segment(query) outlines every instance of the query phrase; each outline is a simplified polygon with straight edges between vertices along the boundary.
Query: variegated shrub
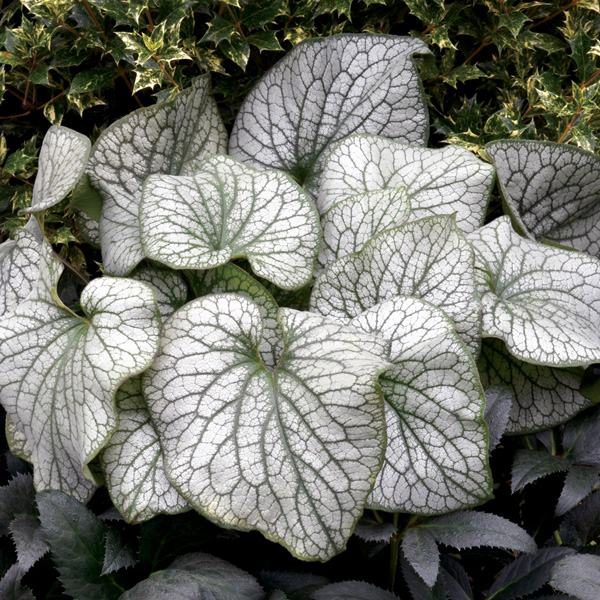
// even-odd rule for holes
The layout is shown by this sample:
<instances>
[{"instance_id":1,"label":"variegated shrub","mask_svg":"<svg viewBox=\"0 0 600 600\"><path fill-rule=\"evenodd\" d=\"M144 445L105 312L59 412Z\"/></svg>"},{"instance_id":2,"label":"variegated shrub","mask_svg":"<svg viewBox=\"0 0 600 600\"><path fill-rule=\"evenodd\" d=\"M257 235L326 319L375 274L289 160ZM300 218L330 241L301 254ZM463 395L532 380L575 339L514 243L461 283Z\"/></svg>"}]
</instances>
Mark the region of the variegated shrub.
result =
<instances>
[{"instance_id":1,"label":"variegated shrub","mask_svg":"<svg viewBox=\"0 0 600 600\"><path fill-rule=\"evenodd\" d=\"M506 216L484 225L495 173L492 166L459 147L427 148L428 115L412 55L429 52L418 39L366 34L313 39L299 45L260 79L241 107L229 140L204 76L170 101L133 112L105 129L92 148L85 137L61 126L51 128L43 144L28 225L0 247L0 400L8 414L7 431L13 453L33 463L36 490L60 490L83 502L103 483L126 521L136 522L193 509L226 528L258 530L305 560L326 560L343 550L365 508L433 517L403 539L413 567L426 583L436 582L440 559L424 566L411 551L421 543L435 551L470 519L478 535L453 538L463 546L486 544L530 552L536 546L519 527L507 533L499 516L453 512L480 505L493 495L488 454L503 433L532 432L567 420L591 402L579 392L584 368L600 360L600 261L598 257L598 170L593 157L553 144L498 142L489 147L511 213L528 237L517 235ZM44 237L44 211L64 199L77 184L91 186L101 206L80 205L81 230L102 249L104 276L91 280L75 304L62 299L57 287L64 265ZM485 390L508 416L484 420ZM540 236L580 250L539 243ZM310 294L308 312L293 302ZM535 189L544 179L544 203Z\"/></svg>"}]
</instances>

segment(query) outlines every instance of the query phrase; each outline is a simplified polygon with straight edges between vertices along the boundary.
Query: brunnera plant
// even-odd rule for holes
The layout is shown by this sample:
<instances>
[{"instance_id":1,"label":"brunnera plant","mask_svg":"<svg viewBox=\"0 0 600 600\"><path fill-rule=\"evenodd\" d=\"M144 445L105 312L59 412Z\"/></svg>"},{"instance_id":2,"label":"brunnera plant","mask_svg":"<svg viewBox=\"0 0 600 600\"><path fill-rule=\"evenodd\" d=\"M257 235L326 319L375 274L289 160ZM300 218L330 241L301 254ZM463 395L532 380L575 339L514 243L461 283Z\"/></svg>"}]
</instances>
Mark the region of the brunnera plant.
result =
<instances>
[{"instance_id":1,"label":"brunnera plant","mask_svg":"<svg viewBox=\"0 0 600 600\"><path fill-rule=\"evenodd\" d=\"M462 148L427 149L428 115L412 56L429 52L417 39L378 35L341 35L303 42L265 74L242 104L229 140L204 76L172 100L133 112L105 129L94 145L74 130L53 126L43 143L28 224L0 247L0 399L7 413L7 434L12 452L33 464L40 517L51 547L69 546L56 519L75 518L98 485L105 484L116 507L129 523L193 509L224 528L259 531L301 559L326 561L343 550L365 508L415 516L391 543L405 552L407 581L413 576L431 589L442 575L438 543L461 548L489 545L533 554L538 547L523 529L498 516L468 510L493 496L488 454L504 433L534 432L565 421L593 402L579 392L585 368L600 360L600 261L593 255L520 237L505 216L483 225L494 178L493 167ZM44 213L77 186L87 190L77 203L82 233L102 250L104 275L89 282L77 302L69 303L57 291L65 266L44 237ZM212 585L195 579L198 569L218 574L228 569L211 556L187 555L160 575L166 585ZM498 170L506 196L530 218L539 205L526 198L528 169L512 163ZM582 181L580 200L554 180L552 202L585 212L591 192ZM384 598L382 589L358 588L318 591L314 598ZM87 515L100 563L109 560L108 531ZM123 598L160 597L157 577L124 593ZM310 292L309 311L299 310L276 290ZM535 152L553 166L569 149L541 144ZM261 598L260 585L245 581L234 597ZM92 575L105 585L107 565ZM362 523L362 535L380 537ZM557 394L542 394L550 381Z\"/></svg>"}]
</instances>

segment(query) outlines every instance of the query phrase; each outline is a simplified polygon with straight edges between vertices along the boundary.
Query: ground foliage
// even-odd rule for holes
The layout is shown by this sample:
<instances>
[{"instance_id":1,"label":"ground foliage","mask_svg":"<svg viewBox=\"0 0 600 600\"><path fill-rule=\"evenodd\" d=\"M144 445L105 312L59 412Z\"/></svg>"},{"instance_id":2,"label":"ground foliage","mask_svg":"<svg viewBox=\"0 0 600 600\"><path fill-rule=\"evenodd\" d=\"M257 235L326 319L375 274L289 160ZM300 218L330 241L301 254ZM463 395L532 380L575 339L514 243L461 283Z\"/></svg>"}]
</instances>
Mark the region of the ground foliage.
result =
<instances>
[{"instance_id":1,"label":"ground foliage","mask_svg":"<svg viewBox=\"0 0 600 600\"><path fill-rule=\"evenodd\" d=\"M430 146L460 145L486 158L485 143L506 138L559 141L597 153L600 133L600 9L596 0L529 2L474 0L473 4L429 0L375 2L370 0L316 0L269 2L207 1L25 0L4 4L0 20L2 102L0 106L0 217L3 239L28 220L18 212L30 205L41 140L51 124L62 124L88 135L94 141L111 122L137 108L172 98L202 72L212 72L214 96L229 130L244 97L260 76L297 43L310 37L352 32L390 33L421 38L434 53L417 59L431 118ZM600 508L598 440L600 414L593 408L563 426L533 434L505 437L491 455L494 496L464 527L457 521L367 511L345 551L325 564L303 564L259 534L220 529L193 512L155 518L140 525L127 525L114 509L105 490L100 488L87 507L55 492L41 493L36 504L28 464L12 455L2 439L0 510L0 591L8 598L32 598L19 582L33 590L36 598L119 598L146 598L148 582L156 594L169 592L169 576L181 578L195 568L229 575L233 584L222 598L265 598L254 578L202 553L224 558L258 580L268 598L393 598L375 587L391 589L401 598L549 598L558 590L580 598L597 597L597 580L582 588L571 574L598 569L597 542L600 535ZM85 202L85 190L81 189L45 214L45 233L56 249L85 277L99 274L100 254L84 241L71 204ZM501 533L511 533L482 513L500 515L527 530L541 550L534 556L516 553L530 550L528 538L518 536L502 544ZM597 398L595 366L584 374L582 390ZM199 583L190 576L188 593L213 593L210 578ZM488 220L503 213L496 193L488 209ZM433 569L431 557L438 551L442 557ZM334 583L352 578L370 583ZM66 279L63 292L78 285Z\"/></svg>"}]
</instances>

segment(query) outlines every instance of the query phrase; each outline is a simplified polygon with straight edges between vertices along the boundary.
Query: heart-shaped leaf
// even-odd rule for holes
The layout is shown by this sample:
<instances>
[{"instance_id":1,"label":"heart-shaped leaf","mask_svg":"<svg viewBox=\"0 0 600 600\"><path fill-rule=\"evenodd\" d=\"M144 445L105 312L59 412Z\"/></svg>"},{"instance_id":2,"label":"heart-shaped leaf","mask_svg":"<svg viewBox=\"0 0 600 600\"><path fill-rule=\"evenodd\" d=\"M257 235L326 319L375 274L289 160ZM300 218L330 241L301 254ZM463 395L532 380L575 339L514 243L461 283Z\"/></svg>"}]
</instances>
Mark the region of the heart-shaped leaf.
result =
<instances>
[{"instance_id":1,"label":"heart-shaped leaf","mask_svg":"<svg viewBox=\"0 0 600 600\"><path fill-rule=\"evenodd\" d=\"M63 269L48 244L44 243L42 250L40 275L37 285L28 298L0 323L0 399L15 427L24 437L35 466L34 475L37 490L56 489L69 493L82 500L87 499L94 488L92 476L87 466L107 441L115 427L114 395L121 382L128 377L145 369L150 363L158 345L159 318L153 291L145 285L135 281L105 277L93 280L84 290L80 301L85 316L78 316L63 305L58 298L56 286Z\"/></svg>"},{"instance_id":2,"label":"heart-shaped leaf","mask_svg":"<svg viewBox=\"0 0 600 600\"><path fill-rule=\"evenodd\" d=\"M493 168L462 147L448 146L441 149L432 149L409 145L373 135L354 135L348 137L335 146L325 163L318 197L316 201L319 210L322 214L339 201L352 195L401 187L406 188L411 207L411 220L442 214L456 214L456 224L464 233L470 233L480 227L483 223L493 183Z\"/></svg>"},{"instance_id":3,"label":"heart-shaped leaf","mask_svg":"<svg viewBox=\"0 0 600 600\"><path fill-rule=\"evenodd\" d=\"M593 153L571 146L542 141L524 140L498 140L487 145L486 149L495 164L502 193L511 216L531 239L547 238L564 245L584 251L600 257L600 158Z\"/></svg>"},{"instance_id":4,"label":"heart-shaped leaf","mask_svg":"<svg viewBox=\"0 0 600 600\"><path fill-rule=\"evenodd\" d=\"M141 237L145 255L176 269L209 269L226 263L232 258L247 257L255 273L286 289L300 288L311 280L320 240L319 216L312 201L292 179L283 173L274 171L261 172L226 156L217 156L204 160L193 177L162 175L149 176L144 185L140 210Z\"/></svg>"},{"instance_id":5,"label":"heart-shaped leaf","mask_svg":"<svg viewBox=\"0 0 600 600\"><path fill-rule=\"evenodd\" d=\"M480 306L476 292L472 250L450 216L441 216L422 219L380 234L367 243L360 252L338 259L317 280L311 295L311 310L345 323L382 301L398 295L408 295L423 299L441 308L454 320L457 329L472 352L477 353L479 348Z\"/></svg>"},{"instance_id":6,"label":"heart-shaped leaf","mask_svg":"<svg viewBox=\"0 0 600 600\"><path fill-rule=\"evenodd\" d=\"M512 229L509 217L500 217L468 237L475 251L478 270L486 275L482 278L483 336L502 339L511 353L521 360L544 365L560 367L583 366L600 361L600 260L582 253L551 247L521 237Z\"/></svg>"},{"instance_id":7,"label":"heart-shaped leaf","mask_svg":"<svg viewBox=\"0 0 600 600\"><path fill-rule=\"evenodd\" d=\"M298 45L265 74L246 98L240 109L231 134L230 154L248 164L279 169L289 172L302 183L311 178L311 189L315 190L322 163L332 144L353 133L372 133L414 144L426 144L428 129L428 118L421 86L412 57L416 53L429 53L423 42L415 38L367 34L350 34L308 40Z\"/></svg>"},{"instance_id":8,"label":"heart-shaped leaf","mask_svg":"<svg viewBox=\"0 0 600 600\"><path fill-rule=\"evenodd\" d=\"M210 83L207 77L195 78L190 87L179 94L174 100L135 111L109 126L100 136L92 149L88 167L94 186L101 192L103 203L100 230L102 253L106 272L115 275L127 275L144 257L139 232L139 206L144 180L151 174L164 173L176 175L192 175L201 160L210 155L226 151L227 136L215 102L210 93Z\"/></svg>"},{"instance_id":9,"label":"heart-shaped leaf","mask_svg":"<svg viewBox=\"0 0 600 600\"><path fill-rule=\"evenodd\" d=\"M416 514L440 514L482 503L491 496L491 476L488 464L488 437L483 415L485 399L474 360L454 330L454 325L441 310L416 298L398 297L376 305L351 321L350 325L363 331L375 334L390 342L389 359L393 366L380 375L379 379L385 398L387 441L385 460L369 499L369 506L393 512L401 511Z\"/></svg>"},{"instance_id":10,"label":"heart-shaped leaf","mask_svg":"<svg viewBox=\"0 0 600 600\"><path fill-rule=\"evenodd\" d=\"M90 154L91 144L87 137L69 128L58 126L52 126L46 134L39 154L38 169L33 190L32 205L26 212L38 212L48 209L63 200L79 181L85 169Z\"/></svg>"},{"instance_id":11,"label":"heart-shaped leaf","mask_svg":"<svg viewBox=\"0 0 600 600\"><path fill-rule=\"evenodd\" d=\"M161 347L152 367L144 376L144 393L164 451L166 475L193 507L220 524L245 530L256 529L290 549L296 556L311 560L325 560L342 550L359 517L383 458L384 425L382 400L376 384L377 375L385 366L385 345L374 337L312 314L282 308L279 313L285 350L273 371L264 365L258 354L263 328L261 309L248 299L234 294L214 294L192 301L177 311L164 325Z\"/></svg>"}]
</instances>

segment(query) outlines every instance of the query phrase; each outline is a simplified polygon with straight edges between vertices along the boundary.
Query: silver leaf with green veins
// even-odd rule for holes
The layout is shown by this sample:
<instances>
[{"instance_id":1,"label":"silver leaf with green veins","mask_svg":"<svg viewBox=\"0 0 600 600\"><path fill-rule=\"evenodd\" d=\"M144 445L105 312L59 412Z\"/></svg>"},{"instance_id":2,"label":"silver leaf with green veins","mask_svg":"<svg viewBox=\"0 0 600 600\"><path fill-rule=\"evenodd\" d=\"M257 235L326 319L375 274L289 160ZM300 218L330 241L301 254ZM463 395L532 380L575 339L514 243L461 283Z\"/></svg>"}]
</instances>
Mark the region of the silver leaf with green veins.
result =
<instances>
[{"instance_id":1,"label":"silver leaf with green veins","mask_svg":"<svg viewBox=\"0 0 600 600\"><path fill-rule=\"evenodd\" d=\"M145 255L176 269L208 269L224 264L232 258L247 257L254 272L285 289L299 288L310 282L320 240L319 216L313 203L300 187L286 174L274 171L264 172L256 170L227 156L217 156L208 159L199 165L193 177L162 175L151 175L144 184L140 209L141 238Z\"/></svg>"},{"instance_id":2,"label":"silver leaf with green veins","mask_svg":"<svg viewBox=\"0 0 600 600\"><path fill-rule=\"evenodd\" d=\"M416 53L424 54L429 52L423 42L415 38L367 34L351 34L308 40L298 45L265 74L246 98L235 121L230 142L230 154L248 164L279 169L289 172L302 183L311 178L311 193L316 190L316 184L323 161L331 144L352 133L374 133L409 143L426 144L428 120L423 91L411 56Z\"/></svg>"},{"instance_id":3,"label":"silver leaf with green veins","mask_svg":"<svg viewBox=\"0 0 600 600\"><path fill-rule=\"evenodd\" d=\"M600 159L597 155L575 147L543 141L500 140L486 145L486 149L493 161L497 171L502 193L512 217L531 239L546 238L600 257Z\"/></svg>"},{"instance_id":4,"label":"silver leaf with green veins","mask_svg":"<svg viewBox=\"0 0 600 600\"><path fill-rule=\"evenodd\" d=\"M293 554L307 560L326 560L342 550L361 512L382 462L384 446L383 404L375 379L386 366L384 341L312 314L282 308L278 313L286 348L275 369L267 369L258 356L263 326L259 306L236 294L216 294L197 299L178 310L164 325L160 350L153 365L144 376L144 393L164 451L166 475L188 501L200 512L222 525L243 530L256 529L287 547Z\"/></svg>"},{"instance_id":5,"label":"silver leaf with green veins","mask_svg":"<svg viewBox=\"0 0 600 600\"><path fill-rule=\"evenodd\" d=\"M370 240L360 252L338 259L317 280L311 295L311 310L345 323L380 302L398 295L408 295L423 299L441 308L454 320L457 330L472 352L477 355L479 349L480 305L476 292L472 250L451 217L441 216L422 219L383 233Z\"/></svg>"},{"instance_id":6,"label":"silver leaf with green veins","mask_svg":"<svg viewBox=\"0 0 600 600\"><path fill-rule=\"evenodd\" d=\"M600 260L583 253L551 247L521 237L512 229L509 217L500 217L468 237L474 248L479 273L488 274L481 281L483 312L483 336L502 339L512 354L521 360L555 367L585 366L600 360Z\"/></svg>"},{"instance_id":7,"label":"silver leaf with green veins","mask_svg":"<svg viewBox=\"0 0 600 600\"><path fill-rule=\"evenodd\" d=\"M116 425L113 400L116 389L124 379L145 369L150 363L158 345L159 319L153 292L146 285L133 281L105 277L94 280L84 289L80 302L85 316L79 317L63 306L58 299L56 285L63 269L48 244L43 244L40 276L36 289L0 325L0 399L16 429L24 438L33 462L36 488L61 490L85 501L94 489L88 465L107 441Z\"/></svg>"},{"instance_id":8,"label":"silver leaf with green veins","mask_svg":"<svg viewBox=\"0 0 600 600\"><path fill-rule=\"evenodd\" d=\"M454 325L441 310L417 298L399 297L378 304L351 321L350 325L363 331L375 334L390 342L389 360L393 366L380 375L379 381L384 394L387 436L387 445L384 464L368 501L369 507L394 512L402 511L417 514L440 514L482 503L491 496L491 476L488 464L488 437L483 415L485 399L474 360L454 330Z\"/></svg>"},{"instance_id":9,"label":"silver leaf with green veins","mask_svg":"<svg viewBox=\"0 0 600 600\"><path fill-rule=\"evenodd\" d=\"M93 147L88 168L94 185L102 195L103 205L100 227L101 246L106 272L113 275L127 275L144 257L139 232L139 207L144 179L153 174L192 175L200 161L208 156L226 151L227 135L215 102L210 93L210 82L205 76L194 80L191 87L183 91L172 101L137 110L112 124L102 133Z\"/></svg>"},{"instance_id":10,"label":"silver leaf with green veins","mask_svg":"<svg viewBox=\"0 0 600 600\"><path fill-rule=\"evenodd\" d=\"M400 187L406 188L411 207L411 220L442 214L456 214L456 225L465 233L470 233L480 227L483 223L493 183L493 168L462 147L450 146L439 149L420 148L373 135L354 135L345 139L335 147L325 162L319 194L316 203L322 214L337 202L352 195Z\"/></svg>"}]
</instances>

